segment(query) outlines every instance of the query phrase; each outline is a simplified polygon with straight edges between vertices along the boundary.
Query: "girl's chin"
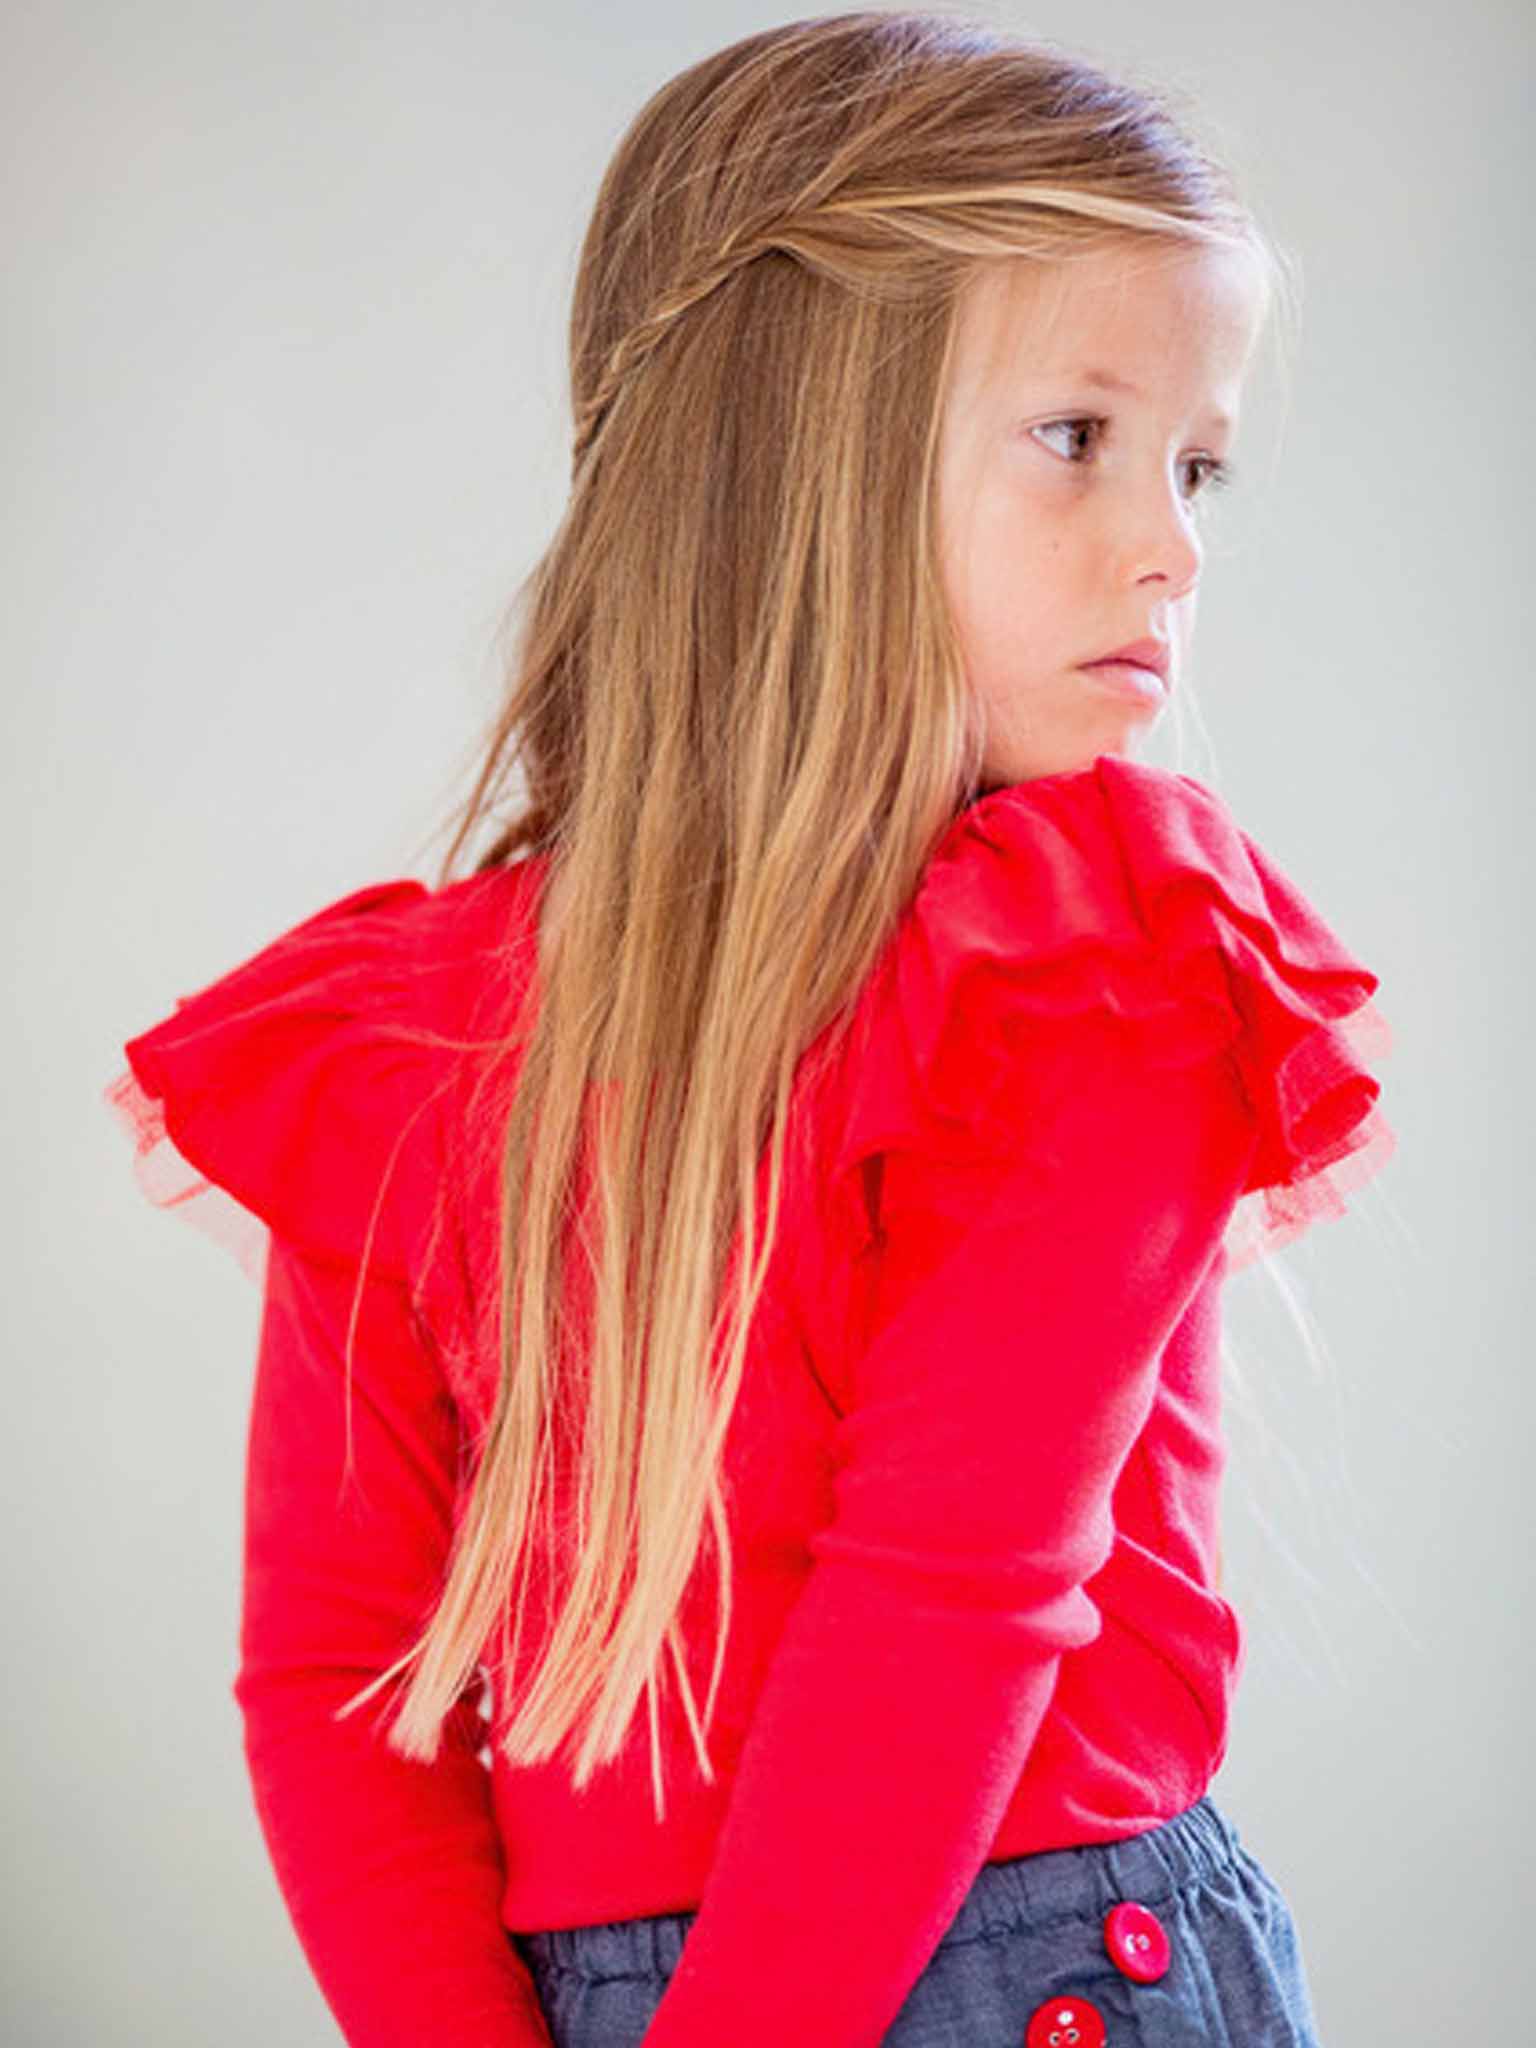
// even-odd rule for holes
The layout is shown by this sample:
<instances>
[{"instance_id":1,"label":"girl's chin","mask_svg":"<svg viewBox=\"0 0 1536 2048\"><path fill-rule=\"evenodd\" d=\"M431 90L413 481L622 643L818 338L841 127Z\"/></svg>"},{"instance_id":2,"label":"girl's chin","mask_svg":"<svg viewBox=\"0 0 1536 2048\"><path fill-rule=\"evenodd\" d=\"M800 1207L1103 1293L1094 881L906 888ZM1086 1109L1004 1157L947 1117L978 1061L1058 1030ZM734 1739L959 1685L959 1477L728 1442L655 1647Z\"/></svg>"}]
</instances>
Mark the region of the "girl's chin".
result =
<instances>
[{"instance_id":1,"label":"girl's chin","mask_svg":"<svg viewBox=\"0 0 1536 2048\"><path fill-rule=\"evenodd\" d=\"M1072 749L1062 749L1046 757L1024 758L989 766L983 773L978 786L982 793L1050 776L1066 775L1085 771L1104 755L1126 756L1132 753L1132 734L1120 730L1103 740Z\"/></svg>"}]
</instances>

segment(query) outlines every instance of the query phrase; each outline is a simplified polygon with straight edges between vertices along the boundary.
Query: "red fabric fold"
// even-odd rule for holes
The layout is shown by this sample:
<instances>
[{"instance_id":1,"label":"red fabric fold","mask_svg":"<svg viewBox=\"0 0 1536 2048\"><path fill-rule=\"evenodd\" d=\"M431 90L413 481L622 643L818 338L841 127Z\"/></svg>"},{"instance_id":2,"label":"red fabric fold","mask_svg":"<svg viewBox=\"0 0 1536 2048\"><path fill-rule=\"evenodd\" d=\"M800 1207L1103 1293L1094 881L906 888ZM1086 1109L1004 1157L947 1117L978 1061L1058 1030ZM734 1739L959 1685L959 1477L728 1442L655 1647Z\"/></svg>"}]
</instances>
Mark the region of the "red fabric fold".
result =
<instances>
[{"instance_id":1,"label":"red fabric fold","mask_svg":"<svg viewBox=\"0 0 1536 2048\"><path fill-rule=\"evenodd\" d=\"M1197 779L1106 753L1089 768L996 789L961 812L937 844L912 903L877 965L854 1026L848 1110L830 1170L855 1247L868 1230L859 1167L882 1152L980 1166L1014 1163L1042 1113L1037 1060L1056 1030L1073 1025L1133 1031L1137 1058L1171 1071L1227 1048L1241 1073L1259 1136L1251 1169L1224 1236L1228 1272L1290 1241L1316 1220L1343 1213L1346 1195L1377 1173L1395 1151L1395 1135L1376 1106L1381 1084L1370 1067L1391 1053L1390 1027L1371 999L1379 984L1274 862L1234 821L1223 800Z\"/></svg>"},{"instance_id":2,"label":"red fabric fold","mask_svg":"<svg viewBox=\"0 0 1536 2048\"><path fill-rule=\"evenodd\" d=\"M199 990L177 999L173 1013L124 1043L127 1066L109 1080L103 1095L133 1141L136 1177L151 1202L175 1211L232 1252L250 1276L259 1277L273 1230L313 1257L400 1278L419 1270L437 1206L443 1159L438 1101L452 1082L454 1040L434 1025L431 974L421 960L422 938L440 900L417 879L369 884L323 907Z\"/></svg>"}]
</instances>

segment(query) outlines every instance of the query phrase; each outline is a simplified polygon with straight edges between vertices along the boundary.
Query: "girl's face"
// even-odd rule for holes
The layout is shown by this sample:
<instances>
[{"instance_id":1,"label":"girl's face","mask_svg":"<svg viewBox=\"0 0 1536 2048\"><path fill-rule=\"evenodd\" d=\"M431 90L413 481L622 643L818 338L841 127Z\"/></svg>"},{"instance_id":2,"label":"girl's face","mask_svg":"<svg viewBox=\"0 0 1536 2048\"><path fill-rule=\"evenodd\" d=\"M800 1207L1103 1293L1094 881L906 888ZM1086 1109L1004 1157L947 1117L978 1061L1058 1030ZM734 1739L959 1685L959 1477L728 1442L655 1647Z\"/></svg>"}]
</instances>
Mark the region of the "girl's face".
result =
<instances>
[{"instance_id":1,"label":"girl's face","mask_svg":"<svg viewBox=\"0 0 1536 2048\"><path fill-rule=\"evenodd\" d=\"M1088 766L1101 752L1123 753L1160 715L1188 656L1202 556L1199 500L1231 445L1248 357L1262 327L1265 293L1257 259L1246 252L1160 246L1108 251L1045 266L1024 258L986 265L962 295L939 435L939 530L944 582L986 734L983 789ZM1085 663L1146 638L1167 647L1167 693L1150 701Z\"/></svg>"}]
</instances>

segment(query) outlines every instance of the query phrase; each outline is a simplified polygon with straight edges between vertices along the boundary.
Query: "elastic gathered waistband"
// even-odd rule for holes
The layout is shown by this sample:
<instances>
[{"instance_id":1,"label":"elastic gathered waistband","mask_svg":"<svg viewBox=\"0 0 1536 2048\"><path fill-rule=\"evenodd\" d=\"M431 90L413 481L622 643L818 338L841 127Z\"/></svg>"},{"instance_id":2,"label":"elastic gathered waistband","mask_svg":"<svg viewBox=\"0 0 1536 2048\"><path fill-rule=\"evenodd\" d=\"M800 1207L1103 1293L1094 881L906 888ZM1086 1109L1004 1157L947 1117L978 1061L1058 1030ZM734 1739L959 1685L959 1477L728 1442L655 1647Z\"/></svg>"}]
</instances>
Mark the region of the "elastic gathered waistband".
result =
<instances>
[{"instance_id":1,"label":"elastic gathered waistband","mask_svg":"<svg viewBox=\"0 0 1536 2048\"><path fill-rule=\"evenodd\" d=\"M1155 1909L1183 1887L1229 1870L1245 1855L1237 1829L1207 1794L1185 1811L1141 1833L1117 1840L1048 1850L983 1865L938 1948L994 1939L1072 1919L1099 1922L1112 1905L1129 1898ZM670 1976L677 1966L696 1910L510 1936L531 1960L594 1978Z\"/></svg>"}]
</instances>

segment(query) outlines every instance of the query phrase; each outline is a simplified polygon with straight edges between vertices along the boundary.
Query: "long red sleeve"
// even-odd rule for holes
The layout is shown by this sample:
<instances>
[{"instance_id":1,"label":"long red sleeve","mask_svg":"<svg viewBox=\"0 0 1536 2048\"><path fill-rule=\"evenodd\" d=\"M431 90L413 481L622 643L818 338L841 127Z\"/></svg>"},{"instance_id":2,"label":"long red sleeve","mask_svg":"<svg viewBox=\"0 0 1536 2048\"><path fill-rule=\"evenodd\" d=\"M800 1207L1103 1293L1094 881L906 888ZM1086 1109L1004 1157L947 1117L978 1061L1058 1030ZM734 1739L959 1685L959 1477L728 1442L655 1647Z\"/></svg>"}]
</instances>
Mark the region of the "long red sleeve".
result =
<instances>
[{"instance_id":1,"label":"long red sleeve","mask_svg":"<svg viewBox=\"0 0 1536 2048\"><path fill-rule=\"evenodd\" d=\"M408 1646L440 1587L450 1539L459 1433L452 1403L398 1281L370 1279L362 1299L351 1373L351 1456L348 1464L344 1354L355 1273L272 1240L248 1443L241 1662L235 1684L256 1808L292 1922L323 1995L353 2048L549 2048L551 2038L525 1965L508 1943L498 1912L504 1871L485 1770L475 1754L485 1727L466 1698L452 1712L438 1759L430 1765L398 1757L369 1724L389 1702L382 1692L339 1722L332 1712Z\"/></svg>"},{"instance_id":2,"label":"long red sleeve","mask_svg":"<svg viewBox=\"0 0 1536 2048\"><path fill-rule=\"evenodd\" d=\"M853 1372L853 1402L843 1419L835 1514L810 1540L816 1562L779 1642L744 1749L704 1899L645 2040L648 2048L876 2048L982 1867L1055 1685L1062 1653L1093 1640L1103 1623L1084 1585L1110 1555L1112 1486L1154 1399L1159 1352L1217 1250L1254 1142L1232 1066L1223 1058L1154 1072L1076 1020L1053 1055L1058 1107L981 1214L887 1322ZM930 1238L933 1218L909 1205L897 1227Z\"/></svg>"}]
</instances>

